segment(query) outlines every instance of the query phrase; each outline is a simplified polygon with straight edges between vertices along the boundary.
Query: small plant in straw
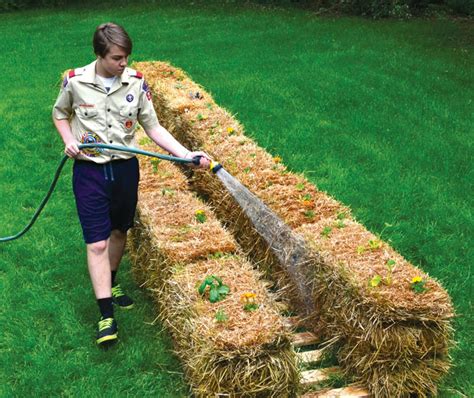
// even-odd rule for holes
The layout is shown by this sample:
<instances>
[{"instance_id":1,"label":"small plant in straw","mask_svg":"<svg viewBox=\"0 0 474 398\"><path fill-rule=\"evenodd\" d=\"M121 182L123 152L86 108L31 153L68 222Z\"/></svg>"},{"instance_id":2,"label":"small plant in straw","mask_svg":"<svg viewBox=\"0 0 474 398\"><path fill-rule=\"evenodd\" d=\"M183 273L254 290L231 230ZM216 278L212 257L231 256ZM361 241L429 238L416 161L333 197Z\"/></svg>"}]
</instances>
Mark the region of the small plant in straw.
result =
<instances>
[{"instance_id":1,"label":"small plant in straw","mask_svg":"<svg viewBox=\"0 0 474 398\"><path fill-rule=\"evenodd\" d=\"M215 315L214 319L215 317L216 322L221 323L222 323L226 322L229 318L228 316L222 308L221 308L216 311Z\"/></svg>"},{"instance_id":2,"label":"small plant in straw","mask_svg":"<svg viewBox=\"0 0 474 398\"><path fill-rule=\"evenodd\" d=\"M195 213L195 218L199 223L203 223L205 222L207 218L205 213L204 210L197 210Z\"/></svg>"},{"instance_id":3,"label":"small plant in straw","mask_svg":"<svg viewBox=\"0 0 474 398\"><path fill-rule=\"evenodd\" d=\"M369 282L370 287L378 287L382 281L382 277L379 275L375 275Z\"/></svg>"},{"instance_id":4,"label":"small plant in straw","mask_svg":"<svg viewBox=\"0 0 474 398\"><path fill-rule=\"evenodd\" d=\"M274 163L278 163L277 164L282 162L282 158L279 156L274 156L273 159Z\"/></svg>"},{"instance_id":5,"label":"small plant in straw","mask_svg":"<svg viewBox=\"0 0 474 398\"><path fill-rule=\"evenodd\" d=\"M153 169L153 173L156 174L158 171L158 165L160 164L161 160L156 158L154 158L150 160L150 162L152 165Z\"/></svg>"},{"instance_id":6,"label":"small plant in straw","mask_svg":"<svg viewBox=\"0 0 474 398\"><path fill-rule=\"evenodd\" d=\"M368 242L370 250L376 250L381 248L382 246L382 242L378 239L372 239L374 240L369 240L369 242Z\"/></svg>"},{"instance_id":7,"label":"small plant in straw","mask_svg":"<svg viewBox=\"0 0 474 398\"><path fill-rule=\"evenodd\" d=\"M426 283L420 276L416 276L412 279L411 284L411 288L415 293L420 294L426 292L428 289L425 287Z\"/></svg>"},{"instance_id":8,"label":"small plant in straw","mask_svg":"<svg viewBox=\"0 0 474 398\"><path fill-rule=\"evenodd\" d=\"M246 292L241 295L240 299L243 305L243 309L250 312L258 309L258 304L256 301L256 294L252 292Z\"/></svg>"},{"instance_id":9,"label":"small plant in straw","mask_svg":"<svg viewBox=\"0 0 474 398\"><path fill-rule=\"evenodd\" d=\"M393 270L394 270L396 266L396 262L392 259L388 259L386 263L386 267L388 271L388 274L386 278L385 277L385 282L387 285L391 285L392 281Z\"/></svg>"},{"instance_id":10,"label":"small plant in straw","mask_svg":"<svg viewBox=\"0 0 474 398\"><path fill-rule=\"evenodd\" d=\"M384 278L377 274L369 281L369 286L373 287L377 287L381 284L379 283L384 283L385 285L390 286L392 282L392 277L393 271L396 265L395 261L391 259L389 259L385 264L388 271L388 275Z\"/></svg>"},{"instance_id":11,"label":"small plant in straw","mask_svg":"<svg viewBox=\"0 0 474 398\"><path fill-rule=\"evenodd\" d=\"M198 291L201 296L204 296L208 286L209 288L209 302L214 303L223 300L227 295L230 291L230 289L227 285L223 284L222 280L218 277L214 275L211 275L206 277L199 287Z\"/></svg>"},{"instance_id":12,"label":"small plant in straw","mask_svg":"<svg viewBox=\"0 0 474 398\"><path fill-rule=\"evenodd\" d=\"M330 237L329 236L332 231L332 228L328 226L326 226L321 233L322 236L328 238L326 237Z\"/></svg>"}]
</instances>

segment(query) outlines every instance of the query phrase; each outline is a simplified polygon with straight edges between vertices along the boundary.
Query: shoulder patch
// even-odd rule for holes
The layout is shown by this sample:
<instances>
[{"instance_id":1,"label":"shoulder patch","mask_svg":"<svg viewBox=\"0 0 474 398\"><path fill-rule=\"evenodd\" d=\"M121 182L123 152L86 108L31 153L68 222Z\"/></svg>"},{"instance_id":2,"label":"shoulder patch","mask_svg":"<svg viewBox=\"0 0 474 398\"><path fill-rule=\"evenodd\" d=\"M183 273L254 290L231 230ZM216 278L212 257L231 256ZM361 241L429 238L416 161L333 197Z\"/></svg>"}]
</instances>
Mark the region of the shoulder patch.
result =
<instances>
[{"instance_id":1,"label":"shoulder patch","mask_svg":"<svg viewBox=\"0 0 474 398\"><path fill-rule=\"evenodd\" d=\"M70 79L76 76L83 74L84 70L84 68L79 68L75 69L72 69L65 73L63 83L63 87L66 87L69 82Z\"/></svg>"},{"instance_id":2,"label":"shoulder patch","mask_svg":"<svg viewBox=\"0 0 474 398\"><path fill-rule=\"evenodd\" d=\"M135 77L139 79L142 79L143 78L143 74L141 72L137 71L133 71L130 75L130 76Z\"/></svg>"}]
</instances>

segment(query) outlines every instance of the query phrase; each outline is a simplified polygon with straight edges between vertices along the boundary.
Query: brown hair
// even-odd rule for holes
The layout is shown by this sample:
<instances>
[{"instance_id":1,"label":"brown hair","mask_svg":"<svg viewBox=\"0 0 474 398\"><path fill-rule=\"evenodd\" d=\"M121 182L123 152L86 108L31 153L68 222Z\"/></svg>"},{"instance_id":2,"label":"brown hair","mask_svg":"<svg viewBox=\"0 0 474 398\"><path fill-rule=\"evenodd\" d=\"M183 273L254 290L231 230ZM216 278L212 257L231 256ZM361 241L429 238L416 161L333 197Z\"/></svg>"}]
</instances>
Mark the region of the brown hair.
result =
<instances>
[{"instance_id":1,"label":"brown hair","mask_svg":"<svg viewBox=\"0 0 474 398\"><path fill-rule=\"evenodd\" d=\"M110 22L99 25L96 29L93 39L93 45L95 54L104 58L110 50L110 46L116 45L120 47L126 51L129 56L132 51L132 42L128 34L122 26Z\"/></svg>"}]
</instances>

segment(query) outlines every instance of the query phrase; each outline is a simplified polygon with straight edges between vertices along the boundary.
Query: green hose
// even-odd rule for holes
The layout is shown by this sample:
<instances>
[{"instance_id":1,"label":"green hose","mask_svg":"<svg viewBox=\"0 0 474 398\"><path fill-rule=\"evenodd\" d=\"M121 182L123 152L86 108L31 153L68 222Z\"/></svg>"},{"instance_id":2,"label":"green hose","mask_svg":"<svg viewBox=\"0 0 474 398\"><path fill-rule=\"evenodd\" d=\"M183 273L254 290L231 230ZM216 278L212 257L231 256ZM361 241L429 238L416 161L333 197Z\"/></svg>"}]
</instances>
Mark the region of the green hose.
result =
<instances>
[{"instance_id":1,"label":"green hose","mask_svg":"<svg viewBox=\"0 0 474 398\"><path fill-rule=\"evenodd\" d=\"M95 148L112 149L112 150L131 153L138 154L161 159L183 164L191 164L199 165L200 158L198 155L192 159L187 159L151 152L140 150L141 149L106 144L80 144L78 149ZM57 182L64 166L69 156L64 156L60 162L55 173L53 180L47 193L28 224L24 229L15 235L6 237L0 237L0 243L14 240L19 238L25 234L30 229L37 219L50 198L55 188Z\"/></svg>"}]
</instances>

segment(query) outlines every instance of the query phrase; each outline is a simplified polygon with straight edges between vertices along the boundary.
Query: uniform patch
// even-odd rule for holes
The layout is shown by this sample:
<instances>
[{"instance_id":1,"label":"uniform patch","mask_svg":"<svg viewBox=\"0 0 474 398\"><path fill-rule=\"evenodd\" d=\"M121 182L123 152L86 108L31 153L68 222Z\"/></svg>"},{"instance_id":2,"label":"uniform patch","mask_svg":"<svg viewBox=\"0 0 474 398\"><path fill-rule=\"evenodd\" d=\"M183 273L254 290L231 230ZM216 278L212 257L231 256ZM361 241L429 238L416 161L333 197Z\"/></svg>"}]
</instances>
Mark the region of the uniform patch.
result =
<instances>
[{"instance_id":1,"label":"uniform patch","mask_svg":"<svg viewBox=\"0 0 474 398\"><path fill-rule=\"evenodd\" d=\"M151 99L151 92L149 91L147 91L146 94L147 99L150 101Z\"/></svg>"},{"instance_id":2,"label":"uniform patch","mask_svg":"<svg viewBox=\"0 0 474 398\"><path fill-rule=\"evenodd\" d=\"M128 94L126 97L126 99L128 102L132 102L134 100L134 96L132 94Z\"/></svg>"},{"instance_id":3,"label":"uniform patch","mask_svg":"<svg viewBox=\"0 0 474 398\"><path fill-rule=\"evenodd\" d=\"M85 132L81 137L81 143L86 144L88 144L103 143L103 142L97 134L93 132ZM104 150L103 148L84 148L86 149L82 149L82 151L86 156L90 157L94 157L98 156L105 151Z\"/></svg>"},{"instance_id":4,"label":"uniform patch","mask_svg":"<svg viewBox=\"0 0 474 398\"><path fill-rule=\"evenodd\" d=\"M67 75L63 80L63 88L64 88L66 87L68 83L68 80Z\"/></svg>"},{"instance_id":5,"label":"uniform patch","mask_svg":"<svg viewBox=\"0 0 474 398\"><path fill-rule=\"evenodd\" d=\"M125 125L126 128L129 129L133 126L133 121L131 120L126 120Z\"/></svg>"},{"instance_id":6,"label":"uniform patch","mask_svg":"<svg viewBox=\"0 0 474 398\"><path fill-rule=\"evenodd\" d=\"M146 93L147 91L148 93L149 87L146 81L144 81L142 86L142 90Z\"/></svg>"}]
</instances>

